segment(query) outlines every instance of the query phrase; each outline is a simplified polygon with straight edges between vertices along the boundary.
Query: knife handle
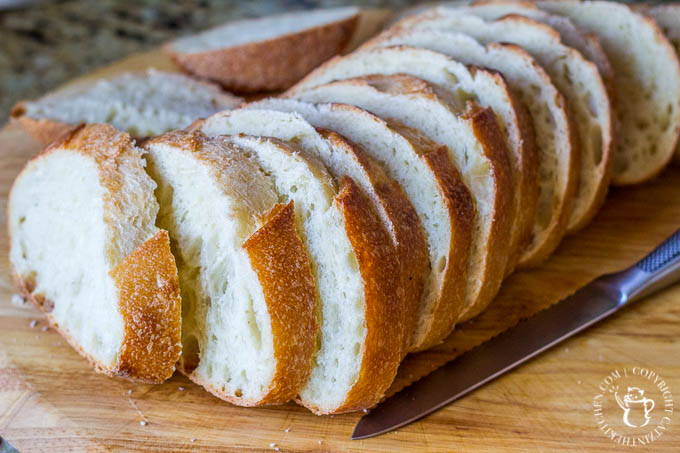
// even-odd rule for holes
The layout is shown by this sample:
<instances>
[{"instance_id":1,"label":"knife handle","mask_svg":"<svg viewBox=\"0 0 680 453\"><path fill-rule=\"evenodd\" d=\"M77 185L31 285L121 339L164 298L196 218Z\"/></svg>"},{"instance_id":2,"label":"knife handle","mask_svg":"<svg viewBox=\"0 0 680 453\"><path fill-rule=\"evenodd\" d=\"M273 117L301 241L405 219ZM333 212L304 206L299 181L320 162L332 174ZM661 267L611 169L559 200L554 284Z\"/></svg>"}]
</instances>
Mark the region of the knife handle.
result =
<instances>
[{"instance_id":1,"label":"knife handle","mask_svg":"<svg viewBox=\"0 0 680 453\"><path fill-rule=\"evenodd\" d=\"M637 301L667 287L680 280L680 230L678 230L651 252L634 265L620 272L603 276L600 282L608 291L613 292L618 298L620 305Z\"/></svg>"}]
</instances>

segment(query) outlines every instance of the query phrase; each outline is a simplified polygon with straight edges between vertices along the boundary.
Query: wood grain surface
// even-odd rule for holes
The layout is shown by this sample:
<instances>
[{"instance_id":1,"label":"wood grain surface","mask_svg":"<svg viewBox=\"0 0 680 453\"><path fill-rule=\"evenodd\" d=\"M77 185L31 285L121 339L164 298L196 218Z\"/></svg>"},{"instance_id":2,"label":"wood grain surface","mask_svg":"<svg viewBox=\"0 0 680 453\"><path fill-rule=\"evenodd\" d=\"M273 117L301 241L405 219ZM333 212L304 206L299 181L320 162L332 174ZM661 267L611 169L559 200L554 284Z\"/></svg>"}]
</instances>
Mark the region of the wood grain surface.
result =
<instances>
[{"instance_id":1,"label":"wood grain surface","mask_svg":"<svg viewBox=\"0 0 680 453\"><path fill-rule=\"evenodd\" d=\"M7 196L14 177L28 159L39 151L39 145L15 126L6 126L0 133L0 341L0 434L21 451L234 451L330 451L431 452L623 451L635 448L617 444L600 431L593 413L593 400L603 379L616 369L644 367L662 376L680 403L680 285L626 309L584 333L427 418L390 434L362 441L349 440L360 413L320 418L293 404L275 407L247 409L223 403L178 374L164 385L140 385L99 375L53 331L45 329L46 323L36 308L11 299L15 291L9 276L6 223ZM392 390L397 390L456 356L566 296L598 275L627 267L680 227L680 168L670 168L653 181L636 187L612 190L604 208L592 224L583 231L565 240L554 256L538 269L511 275L491 307L479 317L459 327L445 343L433 350L407 357ZM661 438L642 448L657 452L677 452L680 448L680 416L673 414ZM149 65L172 67L161 55L155 52L132 58L98 72L96 76L132 68L141 69Z\"/></svg>"}]
</instances>

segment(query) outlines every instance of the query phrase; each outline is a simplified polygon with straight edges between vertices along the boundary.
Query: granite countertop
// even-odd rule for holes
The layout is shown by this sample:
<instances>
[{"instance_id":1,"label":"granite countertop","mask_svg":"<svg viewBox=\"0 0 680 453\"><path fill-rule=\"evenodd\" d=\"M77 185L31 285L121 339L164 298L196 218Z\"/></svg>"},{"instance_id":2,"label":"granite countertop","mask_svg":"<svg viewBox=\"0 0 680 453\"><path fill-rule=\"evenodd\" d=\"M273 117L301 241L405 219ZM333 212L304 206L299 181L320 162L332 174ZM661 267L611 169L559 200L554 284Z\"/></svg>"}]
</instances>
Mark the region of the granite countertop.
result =
<instances>
[{"instance_id":1,"label":"granite countertop","mask_svg":"<svg viewBox=\"0 0 680 453\"><path fill-rule=\"evenodd\" d=\"M172 2L157 0L63 0L34 2L26 6L0 12L0 125L6 121L10 109L18 100L35 98L69 80L102 65L112 62L132 53L152 48L180 35L192 33L236 19L306 9L354 4L371 7L401 7L416 3L403 0L346 1L310 0L223 1L215 0L180 0Z\"/></svg>"}]
</instances>

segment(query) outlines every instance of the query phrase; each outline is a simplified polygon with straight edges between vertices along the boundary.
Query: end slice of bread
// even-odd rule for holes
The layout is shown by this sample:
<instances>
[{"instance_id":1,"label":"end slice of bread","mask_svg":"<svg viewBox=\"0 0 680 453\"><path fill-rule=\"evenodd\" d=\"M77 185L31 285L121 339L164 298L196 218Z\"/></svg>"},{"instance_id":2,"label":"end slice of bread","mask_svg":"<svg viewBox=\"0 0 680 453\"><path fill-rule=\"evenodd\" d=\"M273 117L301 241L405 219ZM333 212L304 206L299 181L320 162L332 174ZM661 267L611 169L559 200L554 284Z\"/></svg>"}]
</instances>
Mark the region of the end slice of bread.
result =
<instances>
[{"instance_id":1,"label":"end slice of bread","mask_svg":"<svg viewBox=\"0 0 680 453\"><path fill-rule=\"evenodd\" d=\"M622 3L602 1L541 1L536 3L538 7L551 13L569 17L580 27L598 36L614 70L615 86L617 92L618 138L614 155L612 182L617 185L640 183L653 177L663 169L672 157L680 132L680 64L671 44L653 19L635 12L628 6Z\"/></svg>"},{"instance_id":2,"label":"end slice of bread","mask_svg":"<svg viewBox=\"0 0 680 453\"><path fill-rule=\"evenodd\" d=\"M180 368L188 377L219 397L235 404L246 406L283 403L293 399L308 376L314 351L317 328L315 313L316 289L305 249L296 231L293 203L278 204L279 197L271 180L248 153L225 140L205 137L202 133L171 132L146 143L149 172L159 185L157 194L160 204L159 224L170 232L178 260L183 316L182 340L184 347Z\"/></svg>"},{"instance_id":3,"label":"end slice of bread","mask_svg":"<svg viewBox=\"0 0 680 453\"><path fill-rule=\"evenodd\" d=\"M214 81L229 89L242 92L281 90L289 87L321 63L344 50L350 40L357 25L359 10L356 6L330 9L319 9L307 12L297 12L232 22L193 36L186 37L169 43L164 47L165 52L182 68L189 73Z\"/></svg>"},{"instance_id":4,"label":"end slice of bread","mask_svg":"<svg viewBox=\"0 0 680 453\"><path fill-rule=\"evenodd\" d=\"M181 74L164 72L151 69L142 73L126 73L91 82L85 82L64 88L34 101L21 102L14 107L9 120L19 123L30 134L44 144L48 144L80 123L107 123L138 138L158 135L170 130L184 128L198 118L206 117L216 112L237 107L243 100L225 92L215 85L190 78Z\"/></svg>"},{"instance_id":5,"label":"end slice of bread","mask_svg":"<svg viewBox=\"0 0 680 453\"><path fill-rule=\"evenodd\" d=\"M177 271L167 232L154 226L159 206L154 198L155 183L145 174L141 150L134 147L129 136L106 125L95 124L77 128L30 161L15 181L9 199L10 259L15 279L22 292L44 312L50 324L100 371L112 376L119 375L145 382L160 383L172 375L181 350L180 337L180 301Z\"/></svg>"}]
</instances>

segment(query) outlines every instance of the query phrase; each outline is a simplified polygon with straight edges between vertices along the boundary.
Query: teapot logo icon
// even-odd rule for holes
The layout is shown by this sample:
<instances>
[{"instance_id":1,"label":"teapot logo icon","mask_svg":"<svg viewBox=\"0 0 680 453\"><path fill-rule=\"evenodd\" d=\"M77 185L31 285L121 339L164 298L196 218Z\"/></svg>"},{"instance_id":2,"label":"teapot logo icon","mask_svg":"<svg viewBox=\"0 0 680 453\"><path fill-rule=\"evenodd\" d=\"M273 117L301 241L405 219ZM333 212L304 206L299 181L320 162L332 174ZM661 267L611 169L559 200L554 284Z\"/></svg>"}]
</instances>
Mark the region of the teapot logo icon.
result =
<instances>
[{"instance_id":1,"label":"teapot logo icon","mask_svg":"<svg viewBox=\"0 0 680 453\"><path fill-rule=\"evenodd\" d=\"M623 422L628 426L634 428L646 426L650 421L650 415L655 406L654 400L644 396L644 390L638 387L627 387L627 393L621 398L618 393L618 387L614 387L614 396L619 406L623 411Z\"/></svg>"}]
</instances>

